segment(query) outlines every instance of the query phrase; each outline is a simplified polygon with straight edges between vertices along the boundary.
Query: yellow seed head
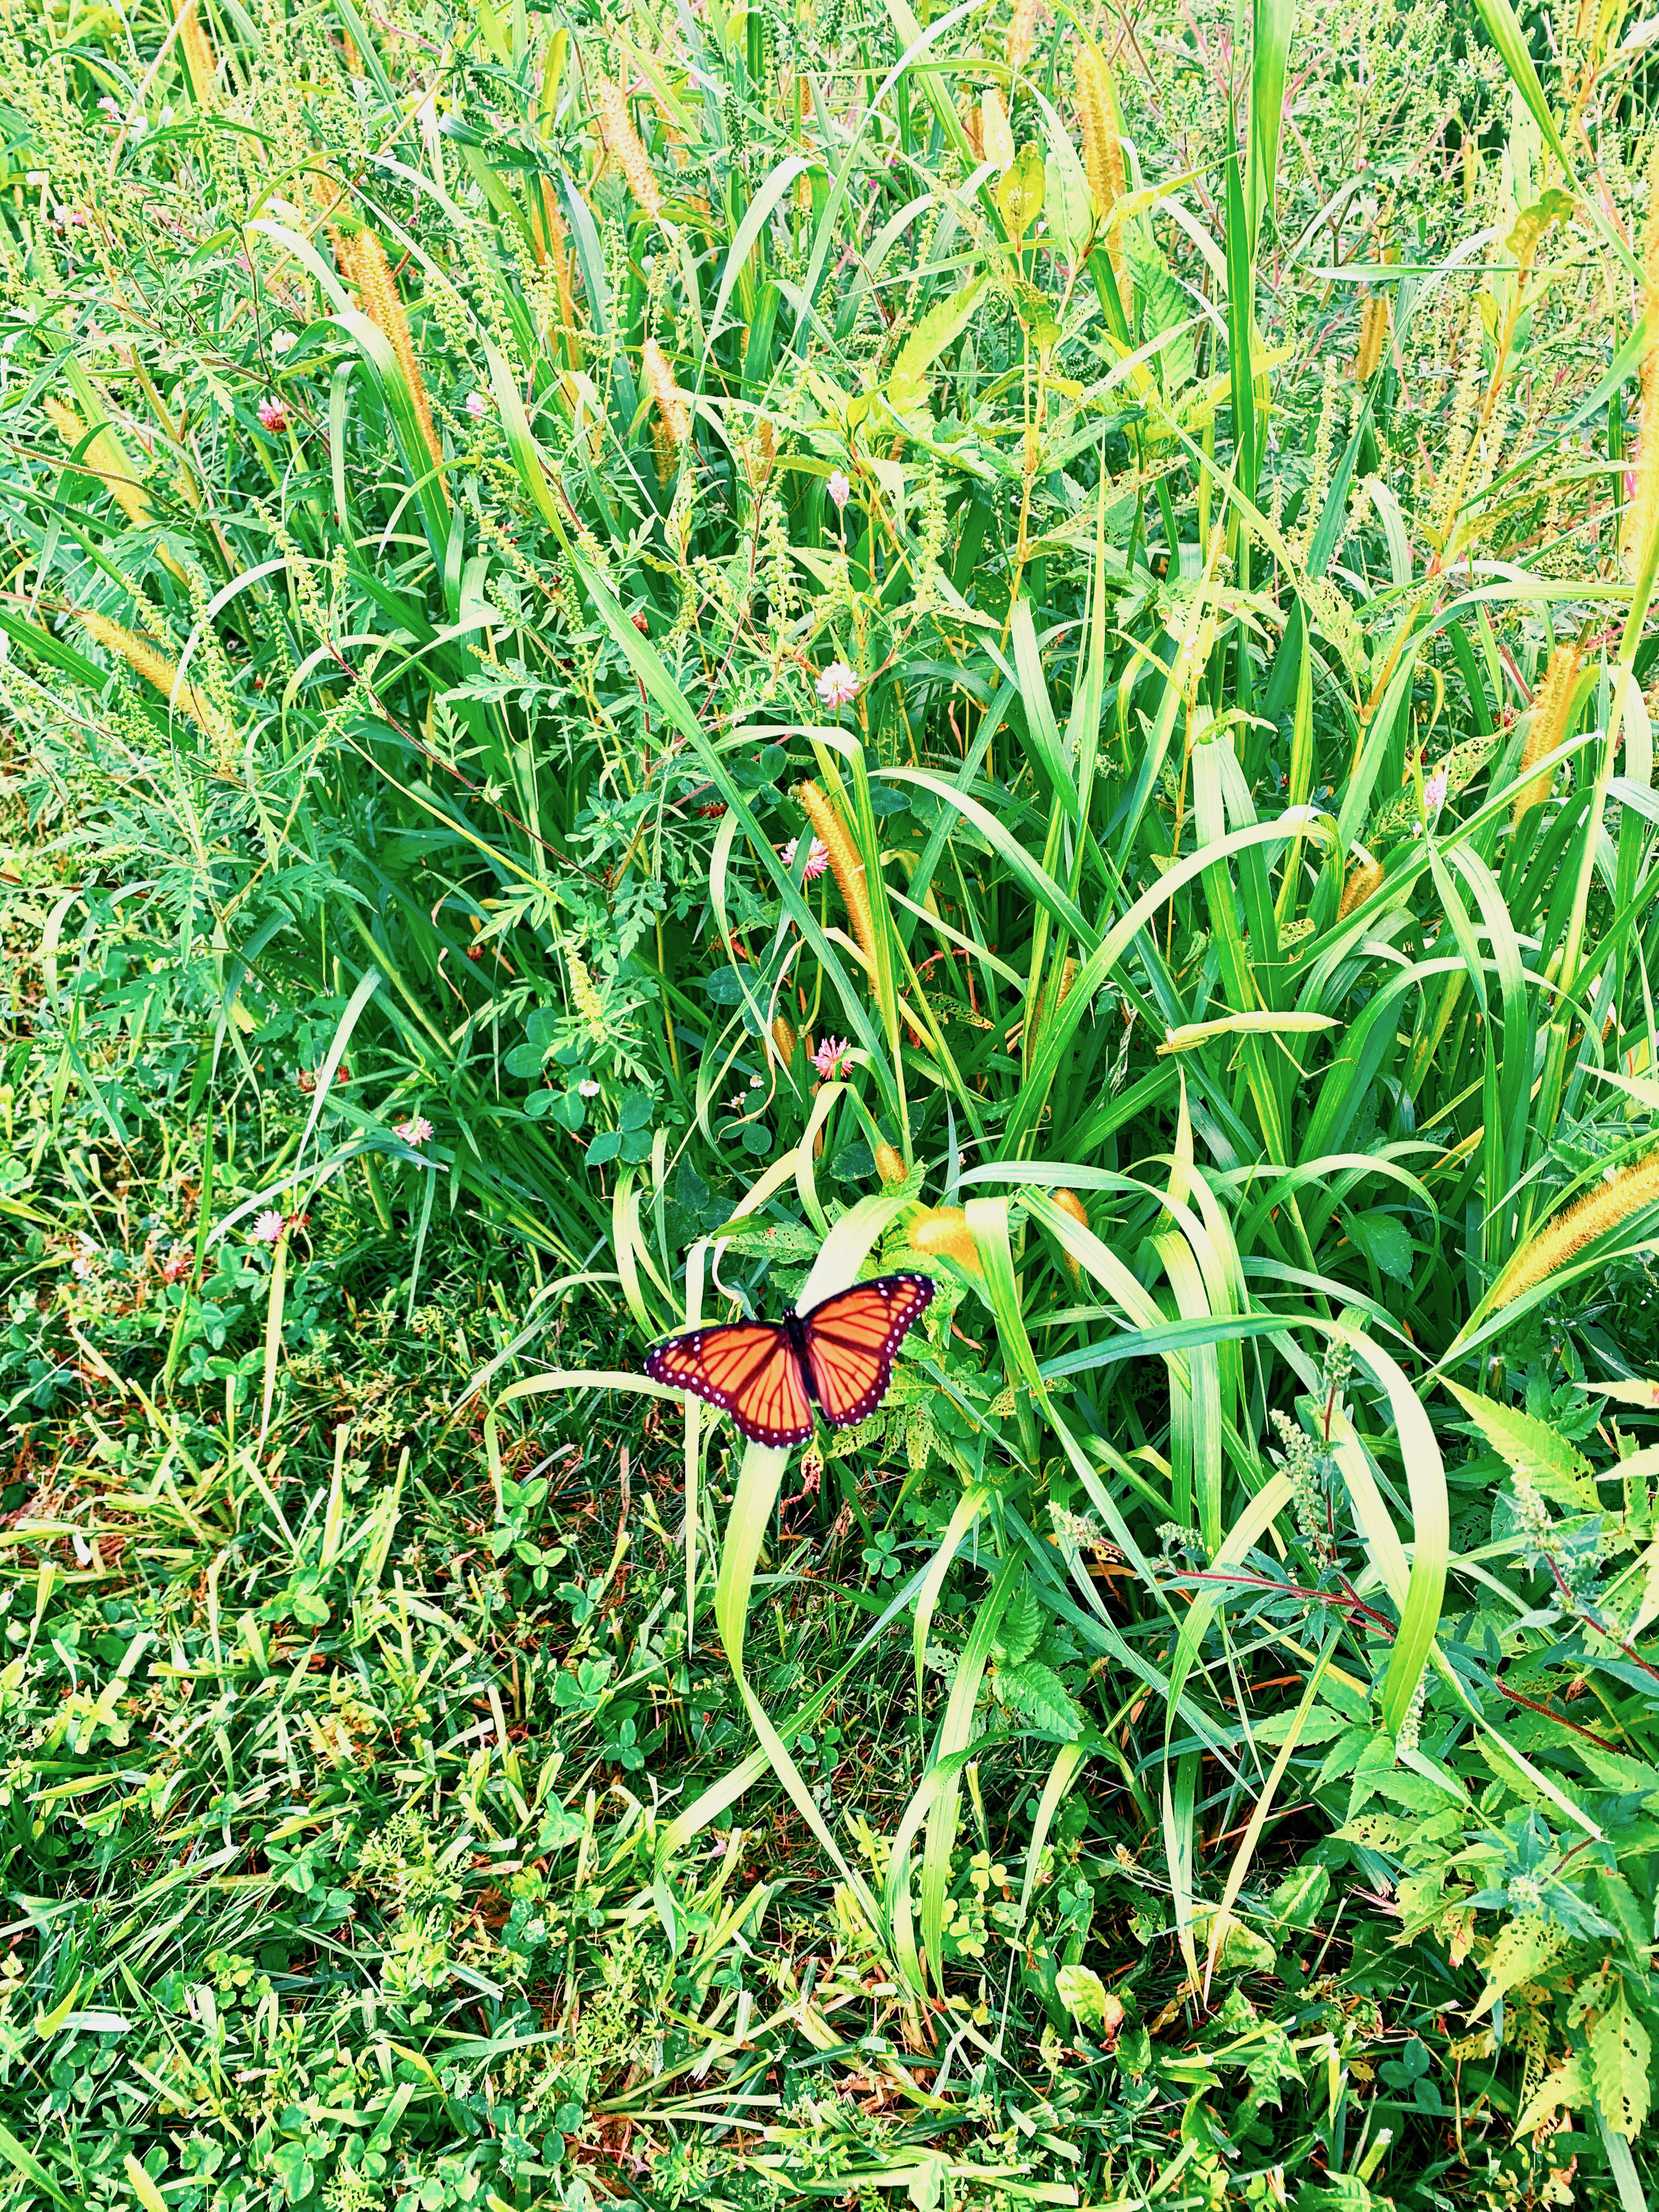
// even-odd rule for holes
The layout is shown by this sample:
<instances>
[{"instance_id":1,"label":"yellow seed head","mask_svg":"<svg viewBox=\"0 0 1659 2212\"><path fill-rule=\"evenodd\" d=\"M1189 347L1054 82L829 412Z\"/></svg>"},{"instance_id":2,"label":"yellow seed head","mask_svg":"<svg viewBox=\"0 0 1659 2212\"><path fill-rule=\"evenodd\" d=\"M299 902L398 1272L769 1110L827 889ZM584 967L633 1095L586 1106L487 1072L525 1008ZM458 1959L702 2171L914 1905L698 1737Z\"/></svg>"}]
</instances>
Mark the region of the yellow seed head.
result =
<instances>
[{"instance_id":1,"label":"yellow seed head","mask_svg":"<svg viewBox=\"0 0 1659 2212\"><path fill-rule=\"evenodd\" d=\"M1080 1228L1089 1228L1089 1218L1085 1203L1076 1192L1069 1188L1057 1188L1050 1193L1051 1200L1057 1207L1073 1218Z\"/></svg>"},{"instance_id":2,"label":"yellow seed head","mask_svg":"<svg viewBox=\"0 0 1659 2212\"><path fill-rule=\"evenodd\" d=\"M174 14L179 27L178 41L185 58L196 103L204 107L211 106L216 75L216 58L200 18L199 0L176 0Z\"/></svg>"},{"instance_id":3,"label":"yellow seed head","mask_svg":"<svg viewBox=\"0 0 1659 2212\"><path fill-rule=\"evenodd\" d=\"M1626 514L1620 549L1626 574L1633 577L1640 569L1659 522L1659 144L1656 141L1650 175L1650 207L1644 240L1644 300L1648 336L1641 372L1642 395L1634 491Z\"/></svg>"},{"instance_id":4,"label":"yellow seed head","mask_svg":"<svg viewBox=\"0 0 1659 2212\"><path fill-rule=\"evenodd\" d=\"M829 855L830 867L841 892L857 940L872 971L876 963L876 939L865 867L855 842L838 810L816 782L809 780L797 787L795 794Z\"/></svg>"},{"instance_id":5,"label":"yellow seed head","mask_svg":"<svg viewBox=\"0 0 1659 2212\"><path fill-rule=\"evenodd\" d=\"M1384 872L1382 864L1374 860L1358 861L1347 875L1339 908L1338 921L1342 920L1369 899L1382 882Z\"/></svg>"},{"instance_id":6,"label":"yellow seed head","mask_svg":"<svg viewBox=\"0 0 1659 2212\"><path fill-rule=\"evenodd\" d=\"M1079 963L1073 958L1067 958L1061 964L1057 984L1052 970L1044 978L1040 988L1031 1026L1031 1036L1036 1037L1046 1026L1052 1013L1062 1006L1073 988L1079 970Z\"/></svg>"},{"instance_id":7,"label":"yellow seed head","mask_svg":"<svg viewBox=\"0 0 1659 2212\"><path fill-rule=\"evenodd\" d=\"M625 98L617 85L600 76L595 80L594 99L601 135L608 154L619 164L637 204L647 216L656 218L661 211L662 195L645 147L633 125Z\"/></svg>"},{"instance_id":8,"label":"yellow seed head","mask_svg":"<svg viewBox=\"0 0 1659 2212\"><path fill-rule=\"evenodd\" d=\"M90 440L82 458L81 466L99 477L129 520L142 528L155 520L146 488L134 476L125 451L107 428L100 428ZM43 409L67 448L76 448L86 435L86 425L75 406L48 395L42 401Z\"/></svg>"},{"instance_id":9,"label":"yellow seed head","mask_svg":"<svg viewBox=\"0 0 1659 2212\"><path fill-rule=\"evenodd\" d=\"M365 228L346 242L350 274L362 297L364 309L390 343L413 400L422 437L434 465L441 465L442 453L406 314L386 253L376 234Z\"/></svg>"},{"instance_id":10,"label":"yellow seed head","mask_svg":"<svg viewBox=\"0 0 1659 2212\"><path fill-rule=\"evenodd\" d=\"M1387 293L1368 296L1363 302L1359 341L1354 369L1355 381L1362 386L1368 385L1381 362L1390 325L1390 302Z\"/></svg>"},{"instance_id":11,"label":"yellow seed head","mask_svg":"<svg viewBox=\"0 0 1659 2212\"><path fill-rule=\"evenodd\" d=\"M878 1174L883 1184L898 1184L905 1180L907 1171L902 1156L892 1145L882 1140L875 1146L874 1159Z\"/></svg>"},{"instance_id":12,"label":"yellow seed head","mask_svg":"<svg viewBox=\"0 0 1659 2212\"><path fill-rule=\"evenodd\" d=\"M1080 1196L1073 1189L1061 1188L1053 1190L1049 1194L1052 1202L1081 1228L1087 1230L1090 1224L1086 1206ZM1074 1285L1080 1285L1082 1271L1079 1263L1068 1253L1063 1253L1064 1262Z\"/></svg>"},{"instance_id":13,"label":"yellow seed head","mask_svg":"<svg viewBox=\"0 0 1659 2212\"><path fill-rule=\"evenodd\" d=\"M538 179L537 206L540 218L535 228L537 255L553 267L568 364L573 368L580 368L583 359L574 293L574 269L567 227L556 204L551 184L544 177Z\"/></svg>"},{"instance_id":14,"label":"yellow seed head","mask_svg":"<svg viewBox=\"0 0 1659 2212\"><path fill-rule=\"evenodd\" d=\"M787 1066L793 1057L797 1042L796 1034L792 1025L781 1013L774 1018L770 1033L775 1051L780 1063Z\"/></svg>"},{"instance_id":15,"label":"yellow seed head","mask_svg":"<svg viewBox=\"0 0 1659 2212\"><path fill-rule=\"evenodd\" d=\"M926 1208L909 1223L908 1233L912 1248L919 1253L947 1257L975 1277L983 1273L977 1246L967 1224L965 1208L957 1206Z\"/></svg>"},{"instance_id":16,"label":"yellow seed head","mask_svg":"<svg viewBox=\"0 0 1659 2212\"><path fill-rule=\"evenodd\" d=\"M1563 642L1554 647L1535 698L1532 720L1521 758L1520 769L1522 775L1563 742L1579 675L1585 658L1577 642ZM1547 802L1553 776L1547 771L1521 786L1512 805L1511 829L1517 828L1526 813Z\"/></svg>"},{"instance_id":17,"label":"yellow seed head","mask_svg":"<svg viewBox=\"0 0 1659 2212\"><path fill-rule=\"evenodd\" d=\"M642 348L641 368L644 380L658 410L659 417L677 452L685 447L691 436L690 416L684 398L677 386L670 364L654 338L647 338Z\"/></svg>"},{"instance_id":18,"label":"yellow seed head","mask_svg":"<svg viewBox=\"0 0 1659 2212\"><path fill-rule=\"evenodd\" d=\"M603 1000L582 957L572 949L567 954L573 995L580 1015L596 1040L602 1040L607 1033L607 1024Z\"/></svg>"},{"instance_id":19,"label":"yellow seed head","mask_svg":"<svg viewBox=\"0 0 1659 2212\"><path fill-rule=\"evenodd\" d=\"M1507 1305L1564 1267L1588 1245L1608 1233L1640 1208L1659 1200L1659 1150L1622 1170L1554 1216L1514 1255L1500 1276L1493 1292L1493 1310Z\"/></svg>"},{"instance_id":20,"label":"yellow seed head","mask_svg":"<svg viewBox=\"0 0 1659 2212\"><path fill-rule=\"evenodd\" d=\"M1114 220L1113 210L1124 194L1126 177L1121 143L1117 129L1110 75L1104 62L1092 47L1081 44L1075 49L1074 81L1083 142L1083 163L1097 217L1107 226L1107 251L1121 289L1124 276L1121 218Z\"/></svg>"},{"instance_id":21,"label":"yellow seed head","mask_svg":"<svg viewBox=\"0 0 1659 2212\"><path fill-rule=\"evenodd\" d=\"M221 720L204 695L195 686L187 683L178 687L179 666L157 644L94 611L76 609L76 619L99 644L120 658L215 741L222 741L226 735Z\"/></svg>"},{"instance_id":22,"label":"yellow seed head","mask_svg":"<svg viewBox=\"0 0 1659 2212\"><path fill-rule=\"evenodd\" d=\"M1006 60L1011 71L1023 67L1032 50L1036 12L1036 0L1015 0L1010 21L1006 47Z\"/></svg>"}]
</instances>

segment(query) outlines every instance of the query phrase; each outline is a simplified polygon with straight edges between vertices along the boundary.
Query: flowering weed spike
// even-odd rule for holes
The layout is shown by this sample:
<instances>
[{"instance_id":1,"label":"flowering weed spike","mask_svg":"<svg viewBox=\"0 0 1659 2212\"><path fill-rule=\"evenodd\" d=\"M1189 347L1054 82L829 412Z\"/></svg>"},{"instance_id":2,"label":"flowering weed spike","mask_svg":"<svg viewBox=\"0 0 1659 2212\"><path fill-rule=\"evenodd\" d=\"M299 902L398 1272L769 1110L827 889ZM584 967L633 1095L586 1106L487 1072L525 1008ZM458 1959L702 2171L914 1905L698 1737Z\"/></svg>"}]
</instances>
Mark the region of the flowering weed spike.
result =
<instances>
[{"instance_id":1,"label":"flowering weed spike","mask_svg":"<svg viewBox=\"0 0 1659 2212\"><path fill-rule=\"evenodd\" d=\"M842 895L856 939L873 974L877 959L876 937L864 863L851 834L836 807L814 781L807 780L796 787L796 794L827 854L830 866Z\"/></svg>"},{"instance_id":2,"label":"flowering weed spike","mask_svg":"<svg viewBox=\"0 0 1659 2212\"><path fill-rule=\"evenodd\" d=\"M1577 641L1561 641L1553 648L1534 702L1533 717L1518 767L1522 776L1564 741L1578 678L1586 656ZM1512 807L1511 829L1518 828L1525 814L1548 800L1553 777L1548 772L1531 778L1518 788Z\"/></svg>"},{"instance_id":3,"label":"flowering weed spike","mask_svg":"<svg viewBox=\"0 0 1659 2212\"><path fill-rule=\"evenodd\" d=\"M434 465L441 466L442 452L404 305L383 246L374 232L364 228L349 243L350 266L367 313L389 342L412 398L424 441Z\"/></svg>"},{"instance_id":4,"label":"flowering weed spike","mask_svg":"<svg viewBox=\"0 0 1659 2212\"><path fill-rule=\"evenodd\" d=\"M1589 1245L1612 1232L1634 1212L1659 1200L1659 1150L1620 1170L1552 1218L1511 1259L1495 1285L1492 1309L1499 1310L1564 1268Z\"/></svg>"},{"instance_id":5,"label":"flowering weed spike","mask_svg":"<svg viewBox=\"0 0 1659 2212\"><path fill-rule=\"evenodd\" d=\"M622 170L635 201L647 216L654 218L660 214L663 197L648 155L630 117L626 99L617 85L603 76L595 79L594 100L602 138L607 152Z\"/></svg>"}]
</instances>

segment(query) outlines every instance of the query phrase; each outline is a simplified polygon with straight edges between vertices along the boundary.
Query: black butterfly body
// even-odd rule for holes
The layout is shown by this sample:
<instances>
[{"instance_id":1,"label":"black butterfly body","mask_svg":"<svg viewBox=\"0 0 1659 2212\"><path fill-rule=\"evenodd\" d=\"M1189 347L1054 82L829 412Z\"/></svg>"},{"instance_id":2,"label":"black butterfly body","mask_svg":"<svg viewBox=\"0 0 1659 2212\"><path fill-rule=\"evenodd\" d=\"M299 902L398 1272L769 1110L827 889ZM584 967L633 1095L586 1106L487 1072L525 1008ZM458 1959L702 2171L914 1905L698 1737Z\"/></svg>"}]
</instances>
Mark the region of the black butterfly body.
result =
<instances>
[{"instance_id":1,"label":"black butterfly body","mask_svg":"<svg viewBox=\"0 0 1659 2212\"><path fill-rule=\"evenodd\" d=\"M933 1297L934 1284L925 1275L897 1273L857 1283L800 1313L790 1309L779 1322L742 1322L692 1329L654 1347L647 1356L646 1370L654 1380L684 1389L730 1414L740 1432L750 1441L777 1448L804 1441L812 1434L814 1405L831 1427L856 1426L880 1405L890 1387L892 1366L898 1347Z\"/></svg>"}]
</instances>

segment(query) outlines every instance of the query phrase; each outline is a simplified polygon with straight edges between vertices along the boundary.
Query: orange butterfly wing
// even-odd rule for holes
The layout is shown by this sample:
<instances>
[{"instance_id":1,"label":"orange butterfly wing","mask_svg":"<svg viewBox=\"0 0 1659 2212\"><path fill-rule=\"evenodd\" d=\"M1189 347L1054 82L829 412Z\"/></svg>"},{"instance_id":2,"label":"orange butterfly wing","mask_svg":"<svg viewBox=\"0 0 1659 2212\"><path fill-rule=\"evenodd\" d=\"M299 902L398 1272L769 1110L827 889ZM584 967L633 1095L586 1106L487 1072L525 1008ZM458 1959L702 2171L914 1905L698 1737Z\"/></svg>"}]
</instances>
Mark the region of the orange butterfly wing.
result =
<instances>
[{"instance_id":1,"label":"orange butterfly wing","mask_svg":"<svg viewBox=\"0 0 1659 2212\"><path fill-rule=\"evenodd\" d=\"M740 1432L749 1440L775 1448L803 1441L812 1434L813 1415L800 1363L782 1326L772 1323L740 1322L712 1326L683 1334L653 1349L647 1356L646 1370L656 1381L690 1391L732 1416Z\"/></svg>"},{"instance_id":2,"label":"orange butterfly wing","mask_svg":"<svg viewBox=\"0 0 1659 2212\"><path fill-rule=\"evenodd\" d=\"M930 1304L935 1287L929 1277L896 1273L855 1285L829 1297L799 1317L806 1336L816 1395L826 1421L836 1427L854 1426L868 1417L884 1400L890 1385L893 1359L906 1334Z\"/></svg>"}]
</instances>

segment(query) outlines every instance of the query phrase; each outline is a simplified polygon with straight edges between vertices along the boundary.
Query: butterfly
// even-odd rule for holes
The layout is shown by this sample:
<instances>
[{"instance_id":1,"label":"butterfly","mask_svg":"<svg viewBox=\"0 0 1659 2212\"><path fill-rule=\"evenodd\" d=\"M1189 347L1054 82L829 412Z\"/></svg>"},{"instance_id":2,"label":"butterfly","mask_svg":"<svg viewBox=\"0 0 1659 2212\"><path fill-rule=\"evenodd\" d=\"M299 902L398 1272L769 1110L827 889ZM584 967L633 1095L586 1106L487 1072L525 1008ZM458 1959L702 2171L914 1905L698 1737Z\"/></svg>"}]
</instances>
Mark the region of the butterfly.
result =
<instances>
[{"instance_id":1,"label":"butterfly","mask_svg":"<svg viewBox=\"0 0 1659 2212\"><path fill-rule=\"evenodd\" d=\"M779 1322L744 1322L696 1328L652 1348L645 1370L656 1381L689 1391L730 1414L742 1435L752 1442L775 1448L803 1442L813 1433L815 1403L833 1427L855 1426L877 1408L889 1393L894 1357L911 1327L927 1308L935 1291L931 1278L898 1273L860 1282L822 1300L803 1315L790 1309Z\"/></svg>"}]
</instances>

